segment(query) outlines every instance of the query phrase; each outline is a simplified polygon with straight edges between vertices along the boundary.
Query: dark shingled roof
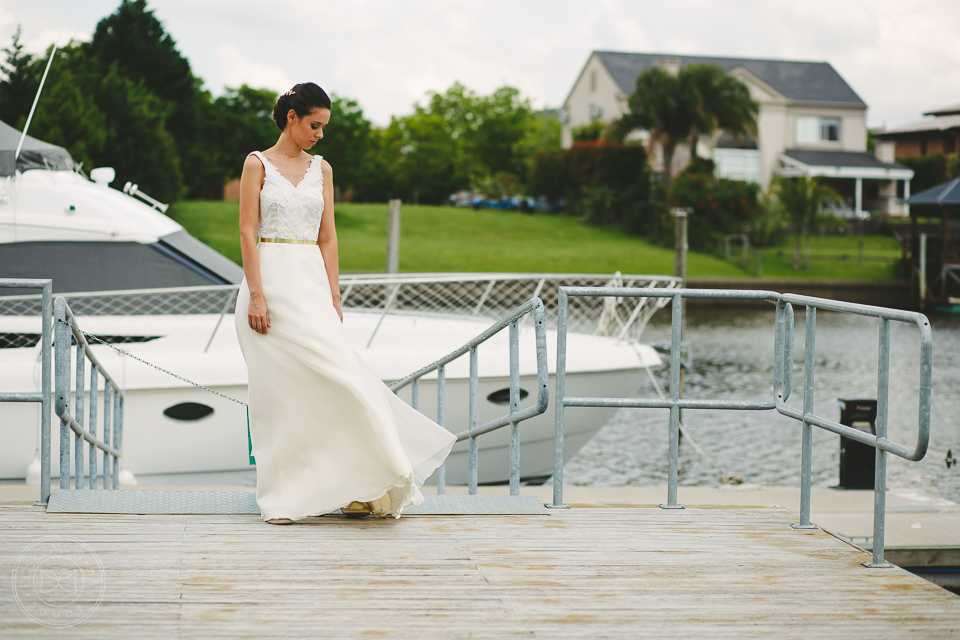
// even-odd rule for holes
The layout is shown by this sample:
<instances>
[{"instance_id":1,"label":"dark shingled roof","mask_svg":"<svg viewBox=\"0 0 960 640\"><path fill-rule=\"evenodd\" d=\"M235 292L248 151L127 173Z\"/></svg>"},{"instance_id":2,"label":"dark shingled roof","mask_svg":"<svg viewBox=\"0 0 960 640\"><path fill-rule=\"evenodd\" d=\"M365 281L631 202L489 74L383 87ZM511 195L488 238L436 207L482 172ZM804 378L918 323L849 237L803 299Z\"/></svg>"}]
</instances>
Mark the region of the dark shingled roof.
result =
<instances>
[{"instance_id":1,"label":"dark shingled roof","mask_svg":"<svg viewBox=\"0 0 960 640\"><path fill-rule=\"evenodd\" d=\"M825 103L866 107L867 106L828 62L808 62L691 56L678 56L666 54L650 54L597 51L598 56L611 74L624 94L631 94L635 88L636 79L643 70L659 66L663 58L679 60L681 66L692 64L716 64L728 71L742 67L778 91L788 99L796 102Z\"/></svg>"},{"instance_id":2,"label":"dark shingled roof","mask_svg":"<svg viewBox=\"0 0 960 640\"><path fill-rule=\"evenodd\" d=\"M874 154L867 152L837 151L824 151L793 149L786 149L783 154L809 166L852 167L896 169L906 169L907 167L894 163L887 163L877 159Z\"/></svg>"}]
</instances>

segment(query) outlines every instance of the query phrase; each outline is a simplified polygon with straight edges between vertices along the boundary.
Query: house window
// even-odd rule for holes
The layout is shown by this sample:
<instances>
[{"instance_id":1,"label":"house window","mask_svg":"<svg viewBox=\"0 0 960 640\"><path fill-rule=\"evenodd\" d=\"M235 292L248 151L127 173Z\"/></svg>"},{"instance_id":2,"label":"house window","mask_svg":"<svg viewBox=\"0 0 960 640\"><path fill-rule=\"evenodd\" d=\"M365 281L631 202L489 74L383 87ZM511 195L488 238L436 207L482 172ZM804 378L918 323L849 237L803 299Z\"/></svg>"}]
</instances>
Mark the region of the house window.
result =
<instances>
[{"instance_id":1,"label":"house window","mask_svg":"<svg viewBox=\"0 0 960 640\"><path fill-rule=\"evenodd\" d=\"M590 74L590 89L591 93L595 93L596 91L597 78L595 69Z\"/></svg>"},{"instance_id":2,"label":"house window","mask_svg":"<svg viewBox=\"0 0 960 640\"><path fill-rule=\"evenodd\" d=\"M841 119L834 117L804 116L798 116L796 120L796 142L800 144L808 143L829 142L839 142L841 134Z\"/></svg>"},{"instance_id":3,"label":"house window","mask_svg":"<svg viewBox=\"0 0 960 640\"><path fill-rule=\"evenodd\" d=\"M840 139L840 130L841 122L839 118L820 118L820 140L825 141L833 141L838 142Z\"/></svg>"},{"instance_id":4,"label":"house window","mask_svg":"<svg viewBox=\"0 0 960 640\"><path fill-rule=\"evenodd\" d=\"M592 104L590 106L590 116L592 120L596 120L600 119L603 115L603 109L600 105Z\"/></svg>"},{"instance_id":5,"label":"house window","mask_svg":"<svg viewBox=\"0 0 960 640\"><path fill-rule=\"evenodd\" d=\"M760 183L760 151L753 149L716 148L713 153L713 160L715 164L715 176L728 179L756 183Z\"/></svg>"}]
</instances>

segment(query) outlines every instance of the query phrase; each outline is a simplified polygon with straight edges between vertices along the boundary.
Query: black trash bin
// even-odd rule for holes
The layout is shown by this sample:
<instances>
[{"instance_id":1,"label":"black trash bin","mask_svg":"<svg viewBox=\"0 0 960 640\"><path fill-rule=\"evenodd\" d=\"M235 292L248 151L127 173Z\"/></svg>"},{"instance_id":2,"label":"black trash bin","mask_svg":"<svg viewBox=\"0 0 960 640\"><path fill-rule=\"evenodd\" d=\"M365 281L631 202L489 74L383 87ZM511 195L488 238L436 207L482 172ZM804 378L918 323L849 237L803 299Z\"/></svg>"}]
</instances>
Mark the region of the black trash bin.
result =
<instances>
[{"instance_id":1,"label":"black trash bin","mask_svg":"<svg viewBox=\"0 0 960 640\"><path fill-rule=\"evenodd\" d=\"M875 447L841 436L840 449L839 489L873 489L875 477ZM839 399L840 423L874 435L876 431L877 399Z\"/></svg>"}]
</instances>

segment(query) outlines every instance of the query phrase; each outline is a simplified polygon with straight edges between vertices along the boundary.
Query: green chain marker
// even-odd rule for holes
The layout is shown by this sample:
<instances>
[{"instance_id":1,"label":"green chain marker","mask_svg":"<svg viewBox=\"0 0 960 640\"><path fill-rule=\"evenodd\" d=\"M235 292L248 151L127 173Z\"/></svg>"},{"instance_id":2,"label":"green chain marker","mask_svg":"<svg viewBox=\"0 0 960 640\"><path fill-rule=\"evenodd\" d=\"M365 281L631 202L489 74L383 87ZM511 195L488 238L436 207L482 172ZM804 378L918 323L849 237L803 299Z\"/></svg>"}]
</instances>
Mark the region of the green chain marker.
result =
<instances>
[{"instance_id":1,"label":"green chain marker","mask_svg":"<svg viewBox=\"0 0 960 640\"><path fill-rule=\"evenodd\" d=\"M247 419L248 441L248 445L249 465L255 465L256 463L255 458L252 452L252 442L250 434L249 417L249 409L248 405L246 409Z\"/></svg>"}]
</instances>

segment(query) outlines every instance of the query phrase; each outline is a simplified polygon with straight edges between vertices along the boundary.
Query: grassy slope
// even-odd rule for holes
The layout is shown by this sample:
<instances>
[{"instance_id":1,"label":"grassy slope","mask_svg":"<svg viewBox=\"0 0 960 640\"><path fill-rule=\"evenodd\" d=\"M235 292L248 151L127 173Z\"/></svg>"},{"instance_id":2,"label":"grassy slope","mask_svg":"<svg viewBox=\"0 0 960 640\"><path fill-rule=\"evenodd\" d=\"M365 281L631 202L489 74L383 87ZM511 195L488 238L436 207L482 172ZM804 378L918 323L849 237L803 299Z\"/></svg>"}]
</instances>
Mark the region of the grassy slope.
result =
<instances>
[{"instance_id":1,"label":"grassy slope","mask_svg":"<svg viewBox=\"0 0 960 640\"><path fill-rule=\"evenodd\" d=\"M611 273L617 270L626 273L673 274L673 251L615 231L587 226L572 218L546 214L526 215L514 212L405 205L403 209L400 270L405 271L506 271ZM336 210L341 269L345 272L383 272L386 238L386 204L338 204ZM240 258L237 224L238 206L236 202L195 201L176 203L169 213L192 234L239 264ZM776 258L777 248L764 250L764 276L773 277L891 279L893 268L881 263L852 264L812 261L810 271L794 272L790 271L790 239L783 240L784 258ZM687 270L690 276L749 277L752 269L705 254L690 253ZM857 253L856 238L814 238L813 253ZM889 253L897 247L894 239L868 239L867 254Z\"/></svg>"}]
</instances>

